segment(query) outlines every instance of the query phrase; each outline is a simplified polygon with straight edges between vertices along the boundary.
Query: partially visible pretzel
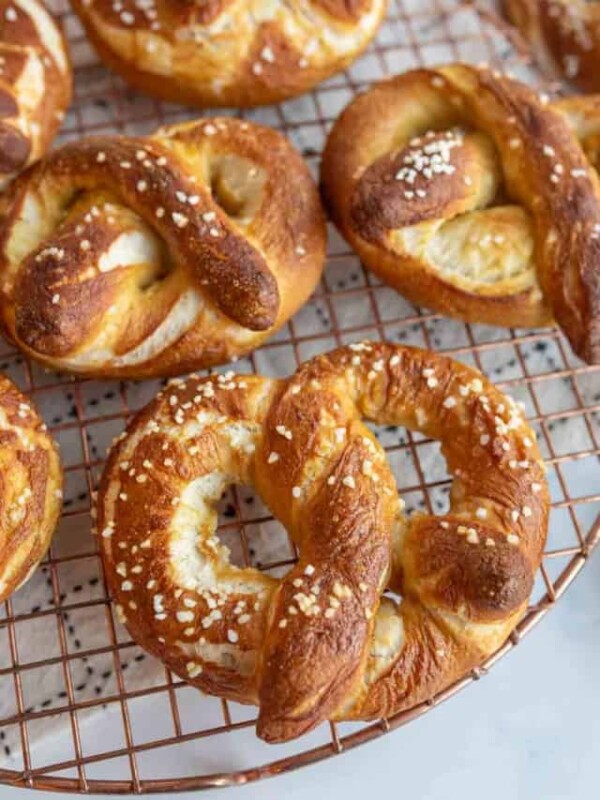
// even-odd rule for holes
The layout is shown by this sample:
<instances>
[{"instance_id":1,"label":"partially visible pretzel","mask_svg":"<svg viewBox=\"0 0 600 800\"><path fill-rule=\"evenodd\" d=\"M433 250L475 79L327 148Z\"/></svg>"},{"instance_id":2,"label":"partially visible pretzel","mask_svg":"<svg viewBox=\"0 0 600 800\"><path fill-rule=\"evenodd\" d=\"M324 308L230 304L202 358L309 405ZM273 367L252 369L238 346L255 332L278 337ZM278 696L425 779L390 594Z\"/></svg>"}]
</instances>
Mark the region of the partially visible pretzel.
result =
<instances>
[{"instance_id":1,"label":"partially visible pretzel","mask_svg":"<svg viewBox=\"0 0 600 800\"><path fill-rule=\"evenodd\" d=\"M577 137L591 153L593 146L592 128L600 126L597 101L584 98L570 102L568 116L561 115L561 103L548 105L524 85L490 70L457 64L430 70L415 70L378 84L350 103L336 123L327 142L322 165L323 192L336 223L369 268L416 303L468 321L515 327L548 325L554 316L578 356L589 362L600 362L600 180L593 161L588 161ZM586 118L585 127L576 121Z\"/></svg>"},{"instance_id":2,"label":"partially visible pretzel","mask_svg":"<svg viewBox=\"0 0 600 800\"><path fill-rule=\"evenodd\" d=\"M0 234L0 308L7 332L28 354L55 368L93 375L139 377L179 373L221 362L251 350L283 324L305 301L319 280L324 261L325 225L317 189L304 162L281 133L234 119L218 118L166 128L147 138L96 137L65 145L16 181L5 201L5 222Z\"/></svg>"},{"instance_id":3,"label":"partially visible pretzel","mask_svg":"<svg viewBox=\"0 0 600 800\"><path fill-rule=\"evenodd\" d=\"M554 71L558 69L563 76L585 91L600 91L600 2L580 0L503 0L504 9L507 16L531 44L535 56L542 65Z\"/></svg>"},{"instance_id":4,"label":"partially visible pretzel","mask_svg":"<svg viewBox=\"0 0 600 800\"><path fill-rule=\"evenodd\" d=\"M12 176L29 164L41 157L50 145L62 121L71 96L71 69L62 33L39 0L0 0L0 188L6 185Z\"/></svg>"},{"instance_id":5,"label":"partially visible pretzel","mask_svg":"<svg viewBox=\"0 0 600 800\"><path fill-rule=\"evenodd\" d=\"M534 436L516 405L473 369L430 352L379 343L360 343L311 360L286 381L230 374L172 382L129 426L112 451L101 481L98 499L98 528L107 578L121 618L136 641L178 674L207 692L259 705L258 734L268 741L283 741L304 733L325 719L366 719L387 716L429 698L480 663L506 639L524 612L545 541L549 500L543 466ZM215 534L217 500L231 483L251 483L298 545L300 560L280 582L254 569L233 567ZM453 480L448 513L441 516L418 514L406 518L384 451L361 418L381 424L403 425L440 441ZM381 595L387 586L403 595L402 603Z\"/></svg>"},{"instance_id":6,"label":"partially visible pretzel","mask_svg":"<svg viewBox=\"0 0 600 800\"><path fill-rule=\"evenodd\" d=\"M287 0L281 3L270 0L169 0L140 2L136 0L70 0L101 58L137 89L170 101L205 107L226 106L247 107L273 103L300 94L345 68L360 54L374 36L386 11L388 0Z\"/></svg>"},{"instance_id":7,"label":"partially visible pretzel","mask_svg":"<svg viewBox=\"0 0 600 800\"><path fill-rule=\"evenodd\" d=\"M47 551L62 507L62 471L56 445L30 401L5 376L0 376L0 603L28 579Z\"/></svg>"}]
</instances>

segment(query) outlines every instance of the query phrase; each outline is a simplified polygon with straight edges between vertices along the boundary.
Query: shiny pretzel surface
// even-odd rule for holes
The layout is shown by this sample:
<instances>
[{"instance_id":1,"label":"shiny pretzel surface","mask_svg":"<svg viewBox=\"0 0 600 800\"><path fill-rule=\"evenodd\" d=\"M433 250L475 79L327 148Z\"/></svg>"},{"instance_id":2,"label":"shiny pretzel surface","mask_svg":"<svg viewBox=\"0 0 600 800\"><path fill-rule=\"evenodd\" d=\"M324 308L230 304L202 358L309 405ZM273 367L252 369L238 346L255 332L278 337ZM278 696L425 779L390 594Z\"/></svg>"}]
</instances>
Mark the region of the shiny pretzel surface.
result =
<instances>
[{"instance_id":1,"label":"shiny pretzel surface","mask_svg":"<svg viewBox=\"0 0 600 800\"><path fill-rule=\"evenodd\" d=\"M456 64L436 69L412 71L375 85L346 108L332 130L324 154L321 174L325 197L337 226L371 269L414 302L469 321L516 327L543 326L555 319L577 355L588 362L600 362L600 183L597 145L600 119L597 99L585 97L550 104L521 83L488 69Z\"/></svg>"},{"instance_id":2,"label":"shiny pretzel surface","mask_svg":"<svg viewBox=\"0 0 600 800\"><path fill-rule=\"evenodd\" d=\"M48 549L61 512L63 481L59 455L55 444L29 398L24 395L5 376L0 376L0 601L4 600L27 580Z\"/></svg>"},{"instance_id":3,"label":"shiny pretzel surface","mask_svg":"<svg viewBox=\"0 0 600 800\"><path fill-rule=\"evenodd\" d=\"M561 75L585 91L595 92L600 91L600 2L579 0L503 0L504 9L508 18L519 30L531 45L534 55L542 65L554 71L558 68Z\"/></svg>"},{"instance_id":4,"label":"shiny pretzel surface","mask_svg":"<svg viewBox=\"0 0 600 800\"><path fill-rule=\"evenodd\" d=\"M209 693L259 705L258 734L268 741L283 741L298 736L326 719L368 719L386 716L427 699L477 665L503 643L524 612L545 541L549 500L544 469L534 436L517 405L473 369L432 352L366 341L305 362L287 381L227 373L204 379L175 380L134 419L113 449L101 481L98 502L98 533L108 580L119 614L135 640L179 675ZM235 483L253 483L264 503L285 526L299 549L299 561L280 581L249 567L234 567L216 535L217 503L226 487ZM384 450L362 419L385 425L402 425L439 440L453 481L448 513L405 515Z\"/></svg>"},{"instance_id":5,"label":"shiny pretzel surface","mask_svg":"<svg viewBox=\"0 0 600 800\"><path fill-rule=\"evenodd\" d=\"M304 92L344 68L362 52L377 31L387 8L387 0L290 0L286 3L267 0L169 0L141 2L130 0L114 3L110 0L71 0L91 40L105 62L138 89L171 101L200 106L228 106L245 107L273 103Z\"/></svg>"},{"instance_id":6,"label":"shiny pretzel surface","mask_svg":"<svg viewBox=\"0 0 600 800\"><path fill-rule=\"evenodd\" d=\"M305 302L319 279L324 262L325 224L317 189L304 162L279 132L234 119L217 118L175 126L148 137L94 137L65 145L16 181L4 203L4 221L0 235L0 309L6 331L26 353L57 369L93 375L141 377L179 373L225 361L250 351L278 328Z\"/></svg>"},{"instance_id":7,"label":"shiny pretzel surface","mask_svg":"<svg viewBox=\"0 0 600 800\"><path fill-rule=\"evenodd\" d=\"M64 39L54 20L38 0L0 0L0 189L4 187L15 174L43 155L52 141L62 121L71 96L71 69Z\"/></svg>"}]
</instances>

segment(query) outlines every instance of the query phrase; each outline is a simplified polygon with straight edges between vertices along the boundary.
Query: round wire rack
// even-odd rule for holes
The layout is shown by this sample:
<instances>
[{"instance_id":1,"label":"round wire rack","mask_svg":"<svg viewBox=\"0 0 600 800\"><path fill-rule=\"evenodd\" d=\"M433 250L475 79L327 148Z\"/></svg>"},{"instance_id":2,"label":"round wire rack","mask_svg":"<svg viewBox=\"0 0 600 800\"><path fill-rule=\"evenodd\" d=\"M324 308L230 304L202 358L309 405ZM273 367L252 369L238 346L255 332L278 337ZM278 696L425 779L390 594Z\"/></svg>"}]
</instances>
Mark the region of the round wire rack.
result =
<instances>
[{"instance_id":1,"label":"round wire rack","mask_svg":"<svg viewBox=\"0 0 600 800\"><path fill-rule=\"evenodd\" d=\"M428 702L376 723L329 724L292 743L269 747L254 737L255 709L205 696L171 674L137 647L116 619L106 592L97 544L91 532L90 506L107 447L130 414L149 400L161 384L83 381L45 372L6 346L0 352L0 367L33 397L61 446L67 477L64 513L50 553L27 586L6 602L0 612L0 781L16 786L86 793L142 793L204 788L249 782L327 758L409 722L480 677L542 619L569 586L600 539L600 495L597 484L600 431L600 371L576 361L558 330L504 330L454 322L414 308L363 270L356 258L331 228L328 265L320 287L305 308L264 347L236 365L240 371L286 375L309 356L360 338L381 338L428 347L475 365L524 404L546 458L553 505L548 543L527 614L505 645L482 666ZM388 16L375 42L357 64L304 97L278 106L244 113L244 117L272 125L287 134L316 172L321 148L333 120L354 94L372 81L412 67L456 60L492 63L540 85L543 79L530 67L521 45L489 4L443 0L392 0ZM75 100L63 127L63 141L91 133L146 134L159 125L192 118L195 112L134 94L99 64L65 0L50 0L69 38L76 77ZM239 563L252 564L277 575L288 569L296 557L292 543L256 497L240 486L223 500L219 534ZM387 451L408 508L441 511L447 503L449 480L435 443L400 429L376 431Z\"/></svg>"}]
</instances>

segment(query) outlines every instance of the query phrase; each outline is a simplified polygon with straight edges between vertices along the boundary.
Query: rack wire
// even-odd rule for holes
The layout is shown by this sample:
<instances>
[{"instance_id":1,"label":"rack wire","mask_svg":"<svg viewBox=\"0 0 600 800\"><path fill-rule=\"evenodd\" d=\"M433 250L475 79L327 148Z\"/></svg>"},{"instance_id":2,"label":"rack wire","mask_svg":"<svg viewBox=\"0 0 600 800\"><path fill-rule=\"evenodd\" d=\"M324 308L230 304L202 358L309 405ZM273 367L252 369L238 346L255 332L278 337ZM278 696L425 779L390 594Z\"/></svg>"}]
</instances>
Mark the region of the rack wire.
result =
<instances>
[{"instance_id":1,"label":"rack wire","mask_svg":"<svg viewBox=\"0 0 600 800\"><path fill-rule=\"evenodd\" d=\"M284 772L340 753L415 719L483 675L543 618L569 586L600 539L600 495L586 476L597 474L600 445L600 381L597 370L575 360L558 330L510 331L457 323L414 308L371 276L332 230L327 271L311 302L268 344L236 366L242 371L287 374L310 355L359 338L383 338L431 347L477 366L525 403L546 457L553 498L550 538L528 612L507 643L482 666L428 702L376 723L331 724L287 746L270 747L254 739L255 710L201 695L141 652L115 618L106 590L97 545L91 533L90 504L109 439L121 430L127 417L153 395L159 383L98 383L47 373L4 345L0 365L34 399L62 447L68 485L64 513L48 557L28 585L7 601L0 617L0 754L4 747L0 781L17 786L85 793L173 791L243 783ZM487 61L540 83L543 78L530 69L524 49L490 5L446 0L392 0L388 17L376 40L359 63L301 99L242 115L274 126L289 136L314 170L327 132L340 109L370 81L416 66L454 60ZM62 130L63 141L92 133L147 133L159 125L194 117L194 112L136 95L99 64L65 0L53 0L52 5L69 38L76 75L76 98ZM294 561L294 549L260 502L244 489L236 489L224 500L219 533L238 560L281 575ZM407 432L377 431L395 468L400 490L409 507L441 510L450 484L431 441Z\"/></svg>"}]
</instances>

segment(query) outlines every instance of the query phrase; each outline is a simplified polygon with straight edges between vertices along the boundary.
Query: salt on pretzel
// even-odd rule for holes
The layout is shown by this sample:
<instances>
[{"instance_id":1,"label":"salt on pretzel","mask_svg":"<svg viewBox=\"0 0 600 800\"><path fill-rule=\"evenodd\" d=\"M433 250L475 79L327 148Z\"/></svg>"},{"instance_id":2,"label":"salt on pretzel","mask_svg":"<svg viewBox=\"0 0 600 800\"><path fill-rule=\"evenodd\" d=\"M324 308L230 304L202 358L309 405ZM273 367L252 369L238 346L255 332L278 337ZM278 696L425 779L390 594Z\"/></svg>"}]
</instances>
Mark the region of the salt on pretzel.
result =
<instances>
[{"instance_id":1,"label":"salt on pretzel","mask_svg":"<svg viewBox=\"0 0 600 800\"><path fill-rule=\"evenodd\" d=\"M503 0L504 13L529 42L535 56L542 66L555 72L557 68L561 75L585 91L600 91L600 2L580 0Z\"/></svg>"},{"instance_id":2,"label":"salt on pretzel","mask_svg":"<svg viewBox=\"0 0 600 800\"><path fill-rule=\"evenodd\" d=\"M589 362L600 362L600 182L596 161L587 159L584 149L591 154L600 120L597 100L584 98L569 102L566 115L561 114L562 103L547 104L524 85L487 69L457 64L436 69L412 71L378 84L349 104L335 125L326 145L322 165L322 181L325 198L336 224L370 269L414 302L464 320L513 327L545 326L555 319L578 356Z\"/></svg>"},{"instance_id":3,"label":"salt on pretzel","mask_svg":"<svg viewBox=\"0 0 600 800\"><path fill-rule=\"evenodd\" d=\"M524 612L545 541L549 500L543 467L533 434L517 406L472 368L430 352L380 343L360 343L310 360L286 381L232 374L174 381L132 421L112 451L101 481L98 499L98 529L106 574L118 613L134 640L182 677L210 694L259 705L258 734L268 741L284 741L300 735L326 719L369 719L390 715L429 698L479 664L504 642ZM218 501L228 484L251 483L299 547L299 561L282 580L231 564L215 533ZM384 425L403 425L440 441L453 480L448 512L440 516L419 513L406 518L384 451L362 418ZM402 601L383 593L386 587L402 594Z\"/></svg>"},{"instance_id":4,"label":"salt on pretzel","mask_svg":"<svg viewBox=\"0 0 600 800\"><path fill-rule=\"evenodd\" d=\"M135 88L166 100L203 107L227 106L248 107L273 103L303 93L348 65L360 54L374 36L385 14L388 0L288 0L284 2L269 0L208 0L192 3L181 0L148 1L126 0L116 3L105 0L72 0L72 4L101 58Z\"/></svg>"},{"instance_id":5,"label":"salt on pretzel","mask_svg":"<svg viewBox=\"0 0 600 800\"><path fill-rule=\"evenodd\" d=\"M324 218L316 186L303 160L281 133L235 119L217 118L167 128L150 137L93 137L63 146L17 180L5 200L4 223L0 232L0 310L8 333L26 353L53 368L92 375L141 377L174 374L226 361L251 350L277 329L305 302L317 283L323 268L326 236Z\"/></svg>"},{"instance_id":6,"label":"salt on pretzel","mask_svg":"<svg viewBox=\"0 0 600 800\"><path fill-rule=\"evenodd\" d=\"M29 399L25 396L5 377L0 375L0 603L28 579L47 551L62 507L62 470L56 445Z\"/></svg>"},{"instance_id":7,"label":"salt on pretzel","mask_svg":"<svg viewBox=\"0 0 600 800\"><path fill-rule=\"evenodd\" d=\"M38 0L0 0L0 190L19 171L42 156L52 141L62 121L71 96L71 69L64 39L54 20Z\"/></svg>"}]
</instances>

